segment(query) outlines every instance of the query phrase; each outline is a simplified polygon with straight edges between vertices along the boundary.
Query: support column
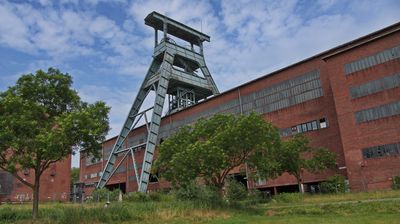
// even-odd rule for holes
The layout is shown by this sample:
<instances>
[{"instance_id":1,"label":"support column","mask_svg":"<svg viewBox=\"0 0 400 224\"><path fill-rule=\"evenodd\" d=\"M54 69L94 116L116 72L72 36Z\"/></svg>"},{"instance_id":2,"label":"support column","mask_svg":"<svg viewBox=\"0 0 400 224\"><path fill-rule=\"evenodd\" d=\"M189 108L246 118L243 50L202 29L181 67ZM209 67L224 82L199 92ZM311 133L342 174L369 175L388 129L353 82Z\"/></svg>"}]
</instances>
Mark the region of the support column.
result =
<instances>
[{"instance_id":1,"label":"support column","mask_svg":"<svg viewBox=\"0 0 400 224\"><path fill-rule=\"evenodd\" d=\"M167 23L164 19L163 24L164 39L166 40L167 38Z\"/></svg>"},{"instance_id":2,"label":"support column","mask_svg":"<svg viewBox=\"0 0 400 224\"><path fill-rule=\"evenodd\" d=\"M200 54L203 55L203 44L201 41L199 44L200 50Z\"/></svg>"},{"instance_id":3,"label":"support column","mask_svg":"<svg viewBox=\"0 0 400 224\"><path fill-rule=\"evenodd\" d=\"M155 32L155 36L154 43L155 43L154 47L156 48L158 44L158 30L155 28L154 27Z\"/></svg>"}]
</instances>

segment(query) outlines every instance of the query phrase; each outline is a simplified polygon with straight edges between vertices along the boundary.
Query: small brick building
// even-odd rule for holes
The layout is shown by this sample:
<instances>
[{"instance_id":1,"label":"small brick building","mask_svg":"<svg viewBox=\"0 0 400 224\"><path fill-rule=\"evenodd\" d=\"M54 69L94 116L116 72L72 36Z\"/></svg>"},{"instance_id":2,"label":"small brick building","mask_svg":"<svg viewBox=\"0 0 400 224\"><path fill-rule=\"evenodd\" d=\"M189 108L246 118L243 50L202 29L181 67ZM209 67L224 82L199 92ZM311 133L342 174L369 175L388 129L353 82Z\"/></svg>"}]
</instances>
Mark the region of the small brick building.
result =
<instances>
[{"instance_id":1,"label":"small brick building","mask_svg":"<svg viewBox=\"0 0 400 224\"><path fill-rule=\"evenodd\" d=\"M68 156L67 158L50 166L41 176L40 188L39 201L68 201L70 197L71 163L71 156ZM0 169L0 202L23 202L32 201L33 197L33 193L32 189L22 183L7 172ZM32 184L34 181L34 172L31 170L25 170L18 175Z\"/></svg>"},{"instance_id":2,"label":"small brick building","mask_svg":"<svg viewBox=\"0 0 400 224\"><path fill-rule=\"evenodd\" d=\"M200 117L207 117L217 113L247 114L254 110L280 129L282 137L287 138L296 133L303 133L310 138L312 146L326 147L337 155L337 169L318 174L305 173L304 177L305 189L310 191L320 182L337 173L345 176L352 191L361 191L390 188L393 176L400 176L400 22L393 25L309 58L224 92L217 96L175 113L166 116L162 119L158 141L165 138L183 125L193 123ZM87 195L93 190L110 153L116 138L112 138L103 143L103 159L95 161L82 154L80 160L80 180L85 183ZM232 173L246 182L249 188L257 188L274 192L295 191L297 187L295 177L285 174L273 180L249 180L245 177L246 167L241 165ZM136 191L137 183L129 156L106 186L111 189L118 188L125 192ZM145 127L139 127L131 133L125 143L126 148L146 141ZM153 178L148 190L153 190L169 187L169 183ZM138 150L135 155L140 168L144 150Z\"/></svg>"}]
</instances>

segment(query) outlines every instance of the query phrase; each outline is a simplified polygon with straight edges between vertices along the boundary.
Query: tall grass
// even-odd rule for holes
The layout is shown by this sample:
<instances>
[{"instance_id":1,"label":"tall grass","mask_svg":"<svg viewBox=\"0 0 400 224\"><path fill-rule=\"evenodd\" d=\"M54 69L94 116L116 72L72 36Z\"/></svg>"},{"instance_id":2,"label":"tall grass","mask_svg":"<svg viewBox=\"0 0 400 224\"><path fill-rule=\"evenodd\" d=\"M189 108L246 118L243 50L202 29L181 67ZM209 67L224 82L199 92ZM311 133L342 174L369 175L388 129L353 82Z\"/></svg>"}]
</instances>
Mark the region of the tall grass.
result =
<instances>
[{"instance_id":1,"label":"tall grass","mask_svg":"<svg viewBox=\"0 0 400 224\"><path fill-rule=\"evenodd\" d=\"M106 209L103 203L94 203L84 204L84 206L67 204L52 204L48 205L44 204L39 211L39 219L36 223L56 223L60 224L91 223L122 223L126 222L131 223L157 223L172 222L175 220L184 220L190 223L202 220L207 220L216 217L229 217L229 212L222 208L211 208L192 201L179 201L176 200L167 202L166 201L124 202L112 202ZM30 207L25 205L5 205L0 207L0 223L30 223L31 213Z\"/></svg>"},{"instance_id":2,"label":"tall grass","mask_svg":"<svg viewBox=\"0 0 400 224\"><path fill-rule=\"evenodd\" d=\"M103 203L72 204L46 203L40 205L39 221L31 221L31 208L29 204L19 205L0 205L0 223L18 223L22 224L31 223L37 224L42 223L76 224L83 223L89 224L94 223L191 223L218 222L229 223L234 222L237 217L245 217L249 219L256 217L270 216L279 217L313 216L320 217L329 214L343 217L348 216L362 216L368 214L393 215L400 214L399 201L365 202L346 204L329 203L340 201L359 201L367 199L396 198L400 197L400 191L383 191L379 192L352 193L329 195L316 195L284 194L274 198L275 202L264 205L248 203L246 200L219 204L202 203L198 200L179 200L169 194L151 195L133 194L125 198L125 202L112 202L106 209ZM285 206L275 206L280 203Z\"/></svg>"}]
</instances>

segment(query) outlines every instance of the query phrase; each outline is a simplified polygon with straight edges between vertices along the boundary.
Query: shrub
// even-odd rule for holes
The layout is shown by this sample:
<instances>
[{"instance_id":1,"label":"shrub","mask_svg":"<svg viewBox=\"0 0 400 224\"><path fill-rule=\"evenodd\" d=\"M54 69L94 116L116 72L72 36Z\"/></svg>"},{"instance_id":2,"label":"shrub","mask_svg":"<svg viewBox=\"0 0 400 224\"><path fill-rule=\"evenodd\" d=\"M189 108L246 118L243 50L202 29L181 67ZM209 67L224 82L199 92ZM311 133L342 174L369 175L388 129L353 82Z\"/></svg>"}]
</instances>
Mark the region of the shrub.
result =
<instances>
[{"instance_id":1,"label":"shrub","mask_svg":"<svg viewBox=\"0 0 400 224\"><path fill-rule=\"evenodd\" d=\"M229 201L233 201L244 200L247 196L247 192L246 188L243 184L239 182L234 179L231 179L227 181L226 196L226 197Z\"/></svg>"},{"instance_id":2,"label":"shrub","mask_svg":"<svg viewBox=\"0 0 400 224\"><path fill-rule=\"evenodd\" d=\"M150 201L151 199L149 195L145 193L139 192L131 192L129 193L124 195L124 201L133 202L143 202Z\"/></svg>"},{"instance_id":3,"label":"shrub","mask_svg":"<svg viewBox=\"0 0 400 224\"><path fill-rule=\"evenodd\" d=\"M199 196L201 189L201 187L193 183L192 183L182 187L178 188L174 190L175 195L178 200L197 200Z\"/></svg>"},{"instance_id":4,"label":"shrub","mask_svg":"<svg viewBox=\"0 0 400 224\"><path fill-rule=\"evenodd\" d=\"M248 199L254 202L254 203L258 203L269 202L267 201L271 200L271 194L266 192L261 191L258 189L252 189L248 191Z\"/></svg>"},{"instance_id":5,"label":"shrub","mask_svg":"<svg viewBox=\"0 0 400 224\"><path fill-rule=\"evenodd\" d=\"M343 176L339 175L335 175L331 177L330 177L325 181L320 184L320 188L322 193L342 193L346 192L347 187L345 182L345 178Z\"/></svg>"},{"instance_id":6,"label":"shrub","mask_svg":"<svg viewBox=\"0 0 400 224\"><path fill-rule=\"evenodd\" d=\"M220 205L222 203L222 199L221 197L218 193L218 191L215 187L209 186L198 185L194 183L192 183L188 185L187 186L176 189L174 193L176 198L179 200L184 201L194 201L198 205L207 207Z\"/></svg>"},{"instance_id":7,"label":"shrub","mask_svg":"<svg viewBox=\"0 0 400 224\"><path fill-rule=\"evenodd\" d=\"M400 176L397 176L393 177L393 183L392 187L395 191L396 190L400 189Z\"/></svg>"},{"instance_id":8,"label":"shrub","mask_svg":"<svg viewBox=\"0 0 400 224\"><path fill-rule=\"evenodd\" d=\"M300 193L282 193L275 196L274 195L274 199L278 202L289 203L302 202L304 197L304 194Z\"/></svg>"},{"instance_id":9,"label":"shrub","mask_svg":"<svg viewBox=\"0 0 400 224\"><path fill-rule=\"evenodd\" d=\"M112 190L114 191L109 191L108 189L104 188L100 189L95 189L92 193L91 197L89 201L92 202L103 202L108 200L111 201L118 201L120 190L118 189Z\"/></svg>"}]
</instances>

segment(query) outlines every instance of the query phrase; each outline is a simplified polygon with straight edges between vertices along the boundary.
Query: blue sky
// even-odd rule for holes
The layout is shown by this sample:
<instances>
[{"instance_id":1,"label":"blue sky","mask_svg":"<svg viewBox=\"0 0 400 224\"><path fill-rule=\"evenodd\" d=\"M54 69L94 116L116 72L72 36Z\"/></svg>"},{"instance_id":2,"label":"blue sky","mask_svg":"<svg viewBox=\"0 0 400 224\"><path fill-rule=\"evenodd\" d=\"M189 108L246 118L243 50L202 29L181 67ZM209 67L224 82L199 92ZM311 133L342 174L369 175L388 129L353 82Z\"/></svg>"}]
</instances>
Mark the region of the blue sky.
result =
<instances>
[{"instance_id":1,"label":"blue sky","mask_svg":"<svg viewBox=\"0 0 400 224\"><path fill-rule=\"evenodd\" d=\"M83 0L8 0L0 0L0 91L4 91L9 85L13 85L20 75L51 67L55 67L72 75L74 79L74 87L83 99L90 102L102 100L112 107L110 115L111 130L108 137L118 134L151 60L153 45L153 29L144 25L143 20L148 13L157 11L211 35L211 43L205 43L206 61L219 89L223 91L333 47L400 21L400 0L360 1L332 0L299 1L295 0L269 1L246 0L202 1L175 0L169 1ZM75 157L72 165L77 166L78 162Z\"/></svg>"}]
</instances>

